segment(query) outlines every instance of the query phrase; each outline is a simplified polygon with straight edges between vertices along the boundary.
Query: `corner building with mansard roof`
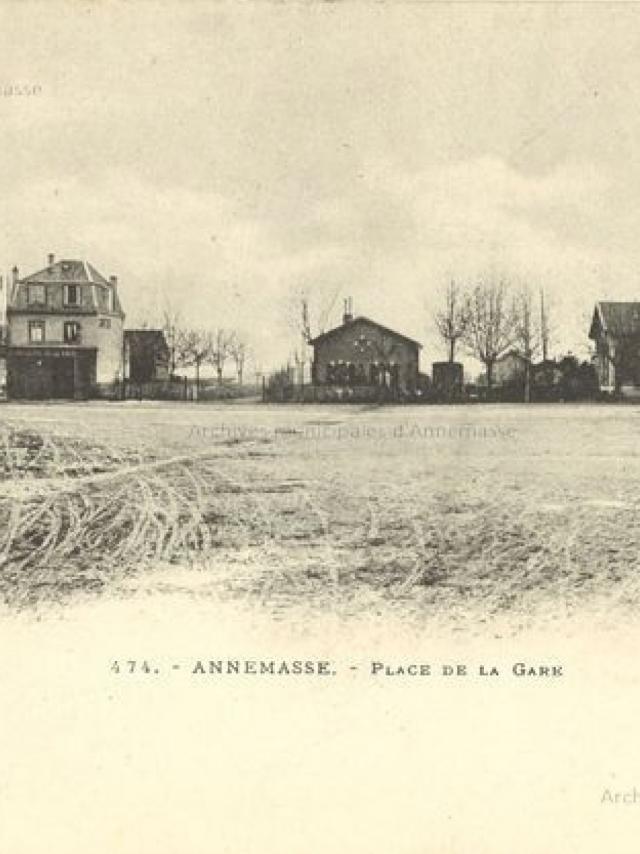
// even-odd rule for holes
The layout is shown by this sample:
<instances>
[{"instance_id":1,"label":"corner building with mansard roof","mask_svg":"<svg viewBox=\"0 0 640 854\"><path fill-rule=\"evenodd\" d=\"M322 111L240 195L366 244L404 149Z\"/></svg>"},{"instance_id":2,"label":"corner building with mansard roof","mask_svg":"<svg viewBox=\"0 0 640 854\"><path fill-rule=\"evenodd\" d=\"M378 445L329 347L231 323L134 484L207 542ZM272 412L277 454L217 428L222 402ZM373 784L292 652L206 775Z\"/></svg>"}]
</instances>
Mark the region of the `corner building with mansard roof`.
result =
<instances>
[{"instance_id":1,"label":"corner building with mansard roof","mask_svg":"<svg viewBox=\"0 0 640 854\"><path fill-rule=\"evenodd\" d=\"M123 373L123 335L124 313L120 302L116 276L105 277L87 261L65 259L56 261L54 255L49 255L47 265L39 271L21 278L16 267L8 295L7 316L8 338L7 345L7 390L9 399L87 399L98 386L119 381Z\"/></svg>"}]
</instances>

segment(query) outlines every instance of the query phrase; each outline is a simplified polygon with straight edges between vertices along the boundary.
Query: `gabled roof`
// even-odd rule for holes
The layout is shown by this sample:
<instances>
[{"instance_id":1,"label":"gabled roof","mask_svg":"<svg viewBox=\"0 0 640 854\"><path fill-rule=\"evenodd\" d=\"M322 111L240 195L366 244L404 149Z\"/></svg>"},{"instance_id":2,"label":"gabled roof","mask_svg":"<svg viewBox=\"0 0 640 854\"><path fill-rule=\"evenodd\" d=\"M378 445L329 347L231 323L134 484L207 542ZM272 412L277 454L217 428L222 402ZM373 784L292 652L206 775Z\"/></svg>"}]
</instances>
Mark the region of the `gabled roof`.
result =
<instances>
[{"instance_id":1,"label":"gabled roof","mask_svg":"<svg viewBox=\"0 0 640 854\"><path fill-rule=\"evenodd\" d=\"M400 339L420 348L422 348L422 344L418 341L389 328L365 316L360 315L332 329L318 335L309 342L313 345L330 338L359 323L364 323L377 328L387 334Z\"/></svg>"},{"instance_id":2,"label":"gabled roof","mask_svg":"<svg viewBox=\"0 0 640 854\"><path fill-rule=\"evenodd\" d=\"M514 359L519 360L524 362L527 361L525 357L522 353L515 349L510 349L496 359L496 364L504 361L508 359Z\"/></svg>"},{"instance_id":3,"label":"gabled roof","mask_svg":"<svg viewBox=\"0 0 640 854\"><path fill-rule=\"evenodd\" d=\"M67 259L62 259L43 269L26 277L21 278L20 281L26 283L94 283L108 286L110 282L89 263L81 260Z\"/></svg>"},{"instance_id":4,"label":"gabled roof","mask_svg":"<svg viewBox=\"0 0 640 854\"><path fill-rule=\"evenodd\" d=\"M589 334L590 339L596 338L598 334L598 329L615 337L623 337L640 336L640 302L620 302L600 301L596 304Z\"/></svg>"}]
</instances>

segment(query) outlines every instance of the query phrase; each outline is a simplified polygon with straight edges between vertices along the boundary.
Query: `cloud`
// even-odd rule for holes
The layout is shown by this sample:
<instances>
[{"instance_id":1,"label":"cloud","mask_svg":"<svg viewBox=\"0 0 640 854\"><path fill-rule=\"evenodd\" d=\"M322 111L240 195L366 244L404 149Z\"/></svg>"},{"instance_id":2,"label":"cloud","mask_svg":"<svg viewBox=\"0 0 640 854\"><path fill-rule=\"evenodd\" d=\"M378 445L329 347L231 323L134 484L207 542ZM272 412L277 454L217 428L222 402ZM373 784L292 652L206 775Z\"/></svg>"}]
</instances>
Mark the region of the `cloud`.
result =
<instances>
[{"instance_id":1,"label":"cloud","mask_svg":"<svg viewBox=\"0 0 640 854\"><path fill-rule=\"evenodd\" d=\"M37 180L6 198L1 231L24 269L42 267L46 252L90 258L101 270L120 274L122 297L131 320L138 323L146 317L157 322L159 298L181 303L186 320L199 325L238 325L253 330L262 361L283 359L293 343L282 311L289 293L298 286L325 288L355 299L357 309L424 341L428 358L438 356L438 342L424 337L432 334L430 320L440 288L449 277L469 281L491 269L518 281L546 288L559 313L558 326L565 330L562 346L573 346L584 336L583 317L593 299L603 295L603 283L629 274L633 262L623 253L612 259L597 240L597 218L602 198L611 191L609 178L590 164L568 164L540 177L524 175L497 158L484 157L406 173L391 159L377 158L361 164L358 180L337 189L334 198L307 196L298 217L291 197L261 204L260 197L239 201L214 192L175 187L159 188L135 173L105 170L100 180L86 184L79 178ZM574 228L576 220L593 218L592 243L587 249ZM341 302L338 297L331 321L338 322Z\"/></svg>"},{"instance_id":2,"label":"cloud","mask_svg":"<svg viewBox=\"0 0 640 854\"><path fill-rule=\"evenodd\" d=\"M86 13L60 15L53 6L34 31L32 14L13 8L1 37L8 76L43 83L40 100L3 104L2 210L0 216L6 267L17 261L24 270L41 268L47 253L90 258L103 273L118 272L130 321L155 320L161 298L178 298L190 323L250 328L263 363L278 363L293 346L283 306L293 288L317 288L339 294L331 322L339 322L340 296L353 296L357 309L424 341L426 363L441 354L430 323L440 287L452 276L469 282L488 269L545 288L555 312L559 349L585 343L585 316L596 298L638 298L640 170L635 152L640 126L631 83L637 76L637 9L583 10L505 6L468 8L401 4L391 8L325 4L252 6L243 12L224 4L215 7L188 4L166 17L157 5L87 7Z\"/></svg>"}]
</instances>

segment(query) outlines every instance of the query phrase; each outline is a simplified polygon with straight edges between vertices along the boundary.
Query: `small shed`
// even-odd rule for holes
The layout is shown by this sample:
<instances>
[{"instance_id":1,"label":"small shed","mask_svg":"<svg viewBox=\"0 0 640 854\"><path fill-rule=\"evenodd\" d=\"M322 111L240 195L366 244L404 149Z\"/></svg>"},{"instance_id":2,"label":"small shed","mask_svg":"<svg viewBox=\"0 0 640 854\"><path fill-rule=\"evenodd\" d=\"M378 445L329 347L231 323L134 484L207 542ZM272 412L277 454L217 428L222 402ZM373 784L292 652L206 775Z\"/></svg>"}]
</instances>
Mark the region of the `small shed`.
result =
<instances>
[{"instance_id":1,"label":"small shed","mask_svg":"<svg viewBox=\"0 0 640 854\"><path fill-rule=\"evenodd\" d=\"M462 392L464 381L464 371L462 363L446 361L448 362L433 362L432 367L433 389L437 396L441 398L448 399L457 397Z\"/></svg>"},{"instance_id":2,"label":"small shed","mask_svg":"<svg viewBox=\"0 0 640 854\"><path fill-rule=\"evenodd\" d=\"M134 383L140 384L169 379L169 371L170 351L163 331L158 329L133 329L124 331L124 352L125 378Z\"/></svg>"}]
</instances>

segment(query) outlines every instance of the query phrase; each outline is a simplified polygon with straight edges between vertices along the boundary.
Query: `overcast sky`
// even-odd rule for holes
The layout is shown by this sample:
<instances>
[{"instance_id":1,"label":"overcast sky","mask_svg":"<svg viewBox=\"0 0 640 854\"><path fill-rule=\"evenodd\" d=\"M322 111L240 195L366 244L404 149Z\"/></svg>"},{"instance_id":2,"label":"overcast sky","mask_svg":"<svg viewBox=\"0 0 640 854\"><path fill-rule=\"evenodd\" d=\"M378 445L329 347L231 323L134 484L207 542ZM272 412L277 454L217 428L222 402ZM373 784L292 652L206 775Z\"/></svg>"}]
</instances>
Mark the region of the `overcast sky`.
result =
<instances>
[{"instance_id":1,"label":"overcast sky","mask_svg":"<svg viewBox=\"0 0 640 854\"><path fill-rule=\"evenodd\" d=\"M294 344L284 322L286 294L299 285L337 293L332 321L339 321L342 297L353 296L355 309L424 342L423 367L443 355L431 328L429 307L449 276L466 279L490 270L547 290L552 308L556 350L584 351L589 313L596 298L640 299L640 6L620 5L527 5L153 3L0 3L0 85L33 84L42 87L39 96L0 96L2 266L31 272L44 266L47 253L89 259L103 274L117 273L129 322L154 321L164 294L182 305L191 324L240 326L250 333L264 368L285 357Z\"/></svg>"}]
</instances>

